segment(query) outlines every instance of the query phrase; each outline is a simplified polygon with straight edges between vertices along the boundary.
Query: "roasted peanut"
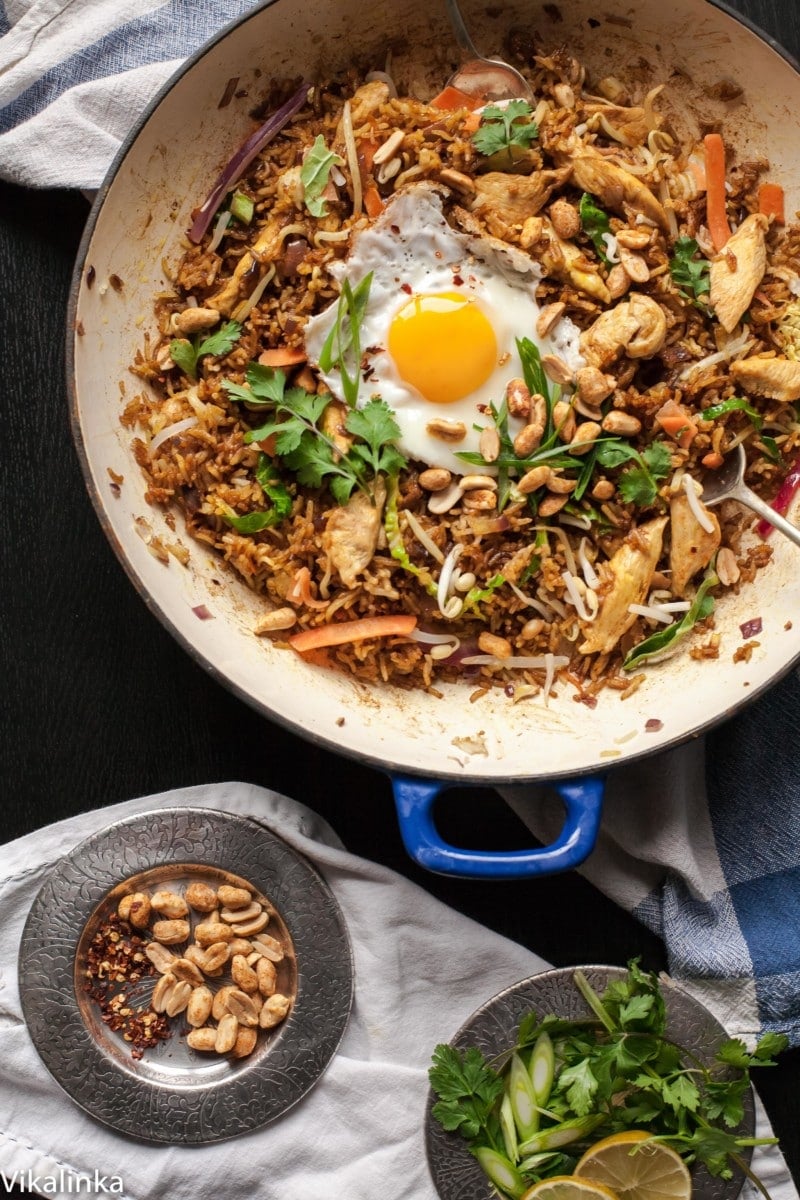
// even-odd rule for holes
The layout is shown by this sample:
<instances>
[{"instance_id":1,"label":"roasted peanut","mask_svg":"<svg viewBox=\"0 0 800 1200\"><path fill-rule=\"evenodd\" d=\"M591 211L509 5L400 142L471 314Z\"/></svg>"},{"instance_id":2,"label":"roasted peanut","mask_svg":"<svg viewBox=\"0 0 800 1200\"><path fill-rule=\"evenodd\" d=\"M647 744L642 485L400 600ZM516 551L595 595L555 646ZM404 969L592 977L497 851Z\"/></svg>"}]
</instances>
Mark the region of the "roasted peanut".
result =
<instances>
[{"instance_id":1,"label":"roasted peanut","mask_svg":"<svg viewBox=\"0 0 800 1200\"><path fill-rule=\"evenodd\" d=\"M496 507L497 501L496 490L484 488L485 489L477 489L464 493L463 504L463 508L473 511L491 511Z\"/></svg>"},{"instance_id":2,"label":"roasted peanut","mask_svg":"<svg viewBox=\"0 0 800 1200\"><path fill-rule=\"evenodd\" d=\"M137 929L143 929L148 925L151 914L151 902L149 896L144 893L138 892L122 898L118 906L118 914L121 919L127 921Z\"/></svg>"},{"instance_id":3,"label":"roasted peanut","mask_svg":"<svg viewBox=\"0 0 800 1200\"><path fill-rule=\"evenodd\" d=\"M275 993L264 1001L259 1017L259 1024L261 1028L266 1029L274 1027L284 1020L291 1006L290 998L280 993Z\"/></svg>"},{"instance_id":4,"label":"roasted peanut","mask_svg":"<svg viewBox=\"0 0 800 1200\"><path fill-rule=\"evenodd\" d=\"M434 493L439 492L448 487L452 480L451 472L445 468L431 468L422 472L419 476L419 483L423 490Z\"/></svg>"},{"instance_id":5,"label":"roasted peanut","mask_svg":"<svg viewBox=\"0 0 800 1200\"><path fill-rule=\"evenodd\" d=\"M642 228L635 229L620 229L616 234L616 238L619 245L627 248L627 249L640 251L648 247L651 241L652 235L649 230Z\"/></svg>"},{"instance_id":6,"label":"roasted peanut","mask_svg":"<svg viewBox=\"0 0 800 1200\"><path fill-rule=\"evenodd\" d=\"M373 164L380 165L391 160L404 141L405 132L399 129L394 131L380 147L375 152L373 156Z\"/></svg>"},{"instance_id":7,"label":"roasted peanut","mask_svg":"<svg viewBox=\"0 0 800 1200\"><path fill-rule=\"evenodd\" d=\"M265 957L260 957L256 965L256 973L258 986L258 990L262 996L267 997L275 993L277 985L277 972L274 963Z\"/></svg>"},{"instance_id":8,"label":"roasted peanut","mask_svg":"<svg viewBox=\"0 0 800 1200\"><path fill-rule=\"evenodd\" d=\"M186 981L176 981L172 987L166 1000L164 1010L169 1017L176 1016L185 1010L189 1002L193 989L192 984Z\"/></svg>"},{"instance_id":9,"label":"roasted peanut","mask_svg":"<svg viewBox=\"0 0 800 1200\"><path fill-rule=\"evenodd\" d=\"M526 495L531 493L546 485L550 478L551 470L547 465L540 465L533 468L521 477L517 483L517 489L521 494Z\"/></svg>"},{"instance_id":10,"label":"roasted peanut","mask_svg":"<svg viewBox=\"0 0 800 1200\"><path fill-rule=\"evenodd\" d=\"M555 201L550 207L549 214L553 227L560 238L564 240L572 240L580 233L581 227L580 215L576 207L563 198Z\"/></svg>"},{"instance_id":11,"label":"roasted peanut","mask_svg":"<svg viewBox=\"0 0 800 1200\"><path fill-rule=\"evenodd\" d=\"M262 910L258 915L246 921L234 923L229 926L235 935L242 937L248 937L264 929L269 920L269 914Z\"/></svg>"},{"instance_id":12,"label":"roasted peanut","mask_svg":"<svg viewBox=\"0 0 800 1200\"><path fill-rule=\"evenodd\" d=\"M527 420L531 412L531 394L524 380L519 378L514 378L507 383L505 396L508 410L510 416Z\"/></svg>"},{"instance_id":13,"label":"roasted peanut","mask_svg":"<svg viewBox=\"0 0 800 1200\"><path fill-rule=\"evenodd\" d=\"M495 478L491 476L476 474L465 474L461 479L461 487L466 492L482 489L497 490L497 482Z\"/></svg>"},{"instance_id":14,"label":"roasted peanut","mask_svg":"<svg viewBox=\"0 0 800 1200\"><path fill-rule=\"evenodd\" d=\"M238 989L230 985L226 985L214 994L212 1005L212 1015L214 1019L219 1022L228 1012L228 1000L230 993Z\"/></svg>"},{"instance_id":15,"label":"roasted peanut","mask_svg":"<svg viewBox=\"0 0 800 1200\"><path fill-rule=\"evenodd\" d=\"M575 416L571 406L568 402L559 399L553 407L553 420L557 430L560 440L567 443L572 441L576 426Z\"/></svg>"},{"instance_id":16,"label":"roasted peanut","mask_svg":"<svg viewBox=\"0 0 800 1200\"><path fill-rule=\"evenodd\" d=\"M217 920L198 923L195 929L195 938L200 945L205 948L217 942L227 942L233 939L234 933L232 926Z\"/></svg>"},{"instance_id":17,"label":"roasted peanut","mask_svg":"<svg viewBox=\"0 0 800 1200\"><path fill-rule=\"evenodd\" d=\"M248 995L244 990L234 989L229 992L227 1000L227 1011L234 1016L240 1024L249 1027L254 1027L258 1025L260 1010L262 1002L261 998Z\"/></svg>"},{"instance_id":18,"label":"roasted peanut","mask_svg":"<svg viewBox=\"0 0 800 1200\"><path fill-rule=\"evenodd\" d=\"M466 425L459 421L451 421L441 418L437 418L426 425L426 431L430 436L447 443L457 444L465 439L467 431Z\"/></svg>"},{"instance_id":19,"label":"roasted peanut","mask_svg":"<svg viewBox=\"0 0 800 1200\"><path fill-rule=\"evenodd\" d=\"M184 899L176 893L166 890L160 890L153 894L150 901L152 908L164 917L170 919L177 919L184 918L188 912L188 906Z\"/></svg>"},{"instance_id":20,"label":"roasted peanut","mask_svg":"<svg viewBox=\"0 0 800 1200\"><path fill-rule=\"evenodd\" d=\"M527 218L523 223L520 235L520 243L524 249L529 249L541 240L544 232L544 223L542 217L538 216L533 216Z\"/></svg>"},{"instance_id":21,"label":"roasted peanut","mask_svg":"<svg viewBox=\"0 0 800 1200\"><path fill-rule=\"evenodd\" d=\"M611 499L615 492L615 486L610 480L604 479L600 479L594 485L591 492L592 497L598 500L605 501Z\"/></svg>"},{"instance_id":22,"label":"roasted peanut","mask_svg":"<svg viewBox=\"0 0 800 1200\"><path fill-rule=\"evenodd\" d=\"M612 393L616 385L616 381L613 376L604 374L600 369L594 366L586 366L579 369L576 374L576 383L581 397L589 406L596 407Z\"/></svg>"},{"instance_id":23,"label":"roasted peanut","mask_svg":"<svg viewBox=\"0 0 800 1200\"><path fill-rule=\"evenodd\" d=\"M438 177L441 182L464 195L470 195L476 193L476 186L474 181L468 176L452 168L443 168L439 173Z\"/></svg>"},{"instance_id":24,"label":"roasted peanut","mask_svg":"<svg viewBox=\"0 0 800 1200\"><path fill-rule=\"evenodd\" d=\"M216 1048L217 1029L209 1027L192 1029L189 1033L186 1040L188 1045L194 1050L202 1052L214 1052Z\"/></svg>"},{"instance_id":25,"label":"roasted peanut","mask_svg":"<svg viewBox=\"0 0 800 1200\"><path fill-rule=\"evenodd\" d=\"M606 285L612 300L619 299L629 291L631 280L622 264L615 264L611 269L606 280Z\"/></svg>"},{"instance_id":26,"label":"roasted peanut","mask_svg":"<svg viewBox=\"0 0 800 1200\"><path fill-rule=\"evenodd\" d=\"M201 331L209 329L220 322L220 313L214 309L197 306L187 308L178 314L174 314L172 322L176 331L184 336L190 336Z\"/></svg>"},{"instance_id":27,"label":"roasted peanut","mask_svg":"<svg viewBox=\"0 0 800 1200\"><path fill-rule=\"evenodd\" d=\"M190 933L190 926L187 920L160 920L155 922L152 927L152 933L155 940L166 945L178 944L187 940Z\"/></svg>"},{"instance_id":28,"label":"roasted peanut","mask_svg":"<svg viewBox=\"0 0 800 1200\"><path fill-rule=\"evenodd\" d=\"M205 949L203 958L202 969L206 975L213 976L220 973L224 965L229 961L230 955L230 947L228 943L222 941L211 944Z\"/></svg>"},{"instance_id":29,"label":"roasted peanut","mask_svg":"<svg viewBox=\"0 0 800 1200\"><path fill-rule=\"evenodd\" d=\"M507 639L493 634L487 631L483 631L478 638L478 648L483 653L500 659L504 659L510 657L512 652L512 648L510 643Z\"/></svg>"},{"instance_id":30,"label":"roasted peanut","mask_svg":"<svg viewBox=\"0 0 800 1200\"><path fill-rule=\"evenodd\" d=\"M545 517L554 515L562 509L568 501L568 495L558 495L548 494L540 503L538 511L540 516Z\"/></svg>"},{"instance_id":31,"label":"roasted peanut","mask_svg":"<svg viewBox=\"0 0 800 1200\"><path fill-rule=\"evenodd\" d=\"M546 305L541 310L537 318L536 325L537 334L541 337L546 337L565 313L566 306L564 302L558 301Z\"/></svg>"},{"instance_id":32,"label":"roasted peanut","mask_svg":"<svg viewBox=\"0 0 800 1200\"><path fill-rule=\"evenodd\" d=\"M596 421L586 421L577 426L569 447L569 452L574 455L581 456L589 452L593 444L602 432L601 427Z\"/></svg>"},{"instance_id":33,"label":"roasted peanut","mask_svg":"<svg viewBox=\"0 0 800 1200\"><path fill-rule=\"evenodd\" d=\"M249 940L244 938L234 937L228 944L229 956L240 955L248 956L253 950L253 945Z\"/></svg>"},{"instance_id":34,"label":"roasted peanut","mask_svg":"<svg viewBox=\"0 0 800 1200\"><path fill-rule=\"evenodd\" d=\"M527 458L530 453L540 445L544 430L543 424L531 422L523 427L516 436L513 443L515 455L520 458Z\"/></svg>"},{"instance_id":35,"label":"roasted peanut","mask_svg":"<svg viewBox=\"0 0 800 1200\"><path fill-rule=\"evenodd\" d=\"M523 625L519 635L523 640L532 640L538 637L542 632L545 626L545 621L541 618L532 618Z\"/></svg>"},{"instance_id":36,"label":"roasted peanut","mask_svg":"<svg viewBox=\"0 0 800 1200\"><path fill-rule=\"evenodd\" d=\"M145 948L145 954L150 961L159 973L163 974L171 970L172 966L177 960L175 955L164 946L157 942L149 942Z\"/></svg>"},{"instance_id":37,"label":"roasted peanut","mask_svg":"<svg viewBox=\"0 0 800 1200\"><path fill-rule=\"evenodd\" d=\"M192 909L204 913L213 911L217 906L218 901L216 891L206 884L198 882L193 882L187 887L185 895L186 901Z\"/></svg>"},{"instance_id":38,"label":"roasted peanut","mask_svg":"<svg viewBox=\"0 0 800 1200\"><path fill-rule=\"evenodd\" d=\"M641 431L642 425L641 421L635 416L620 410L611 410L602 420L601 427L604 432L626 436L635 436Z\"/></svg>"},{"instance_id":39,"label":"roasted peanut","mask_svg":"<svg viewBox=\"0 0 800 1200\"><path fill-rule=\"evenodd\" d=\"M642 256L631 251L623 245L619 245L619 252L620 262L629 278L636 283L646 283L650 278L650 273L648 265Z\"/></svg>"},{"instance_id":40,"label":"roasted peanut","mask_svg":"<svg viewBox=\"0 0 800 1200\"><path fill-rule=\"evenodd\" d=\"M232 1052L233 1057L238 1058L243 1058L249 1056L255 1048L257 1040L257 1029L251 1028L240 1027L237 1033L237 1037Z\"/></svg>"},{"instance_id":41,"label":"roasted peanut","mask_svg":"<svg viewBox=\"0 0 800 1200\"><path fill-rule=\"evenodd\" d=\"M574 490L577 485L577 480L563 477L552 471L547 484L548 491L557 494L569 494Z\"/></svg>"},{"instance_id":42,"label":"roasted peanut","mask_svg":"<svg viewBox=\"0 0 800 1200\"><path fill-rule=\"evenodd\" d=\"M176 982L176 978L171 972L167 972L160 977L155 986L152 994L151 1005L154 1011L158 1013L163 1013L166 1009L167 1001Z\"/></svg>"},{"instance_id":43,"label":"roasted peanut","mask_svg":"<svg viewBox=\"0 0 800 1200\"><path fill-rule=\"evenodd\" d=\"M572 369L561 357L552 354L548 354L541 357L542 367L550 379L554 382L562 386L570 386L574 381L574 373Z\"/></svg>"},{"instance_id":44,"label":"roasted peanut","mask_svg":"<svg viewBox=\"0 0 800 1200\"><path fill-rule=\"evenodd\" d=\"M217 889L217 894L220 904L229 909L241 909L245 908L253 902L253 897L251 893L245 889L239 887L226 885L222 885Z\"/></svg>"},{"instance_id":45,"label":"roasted peanut","mask_svg":"<svg viewBox=\"0 0 800 1200\"><path fill-rule=\"evenodd\" d=\"M256 972L249 966L245 957L237 954L232 960L231 965L231 976L235 984L245 992L250 993L257 991L258 985Z\"/></svg>"},{"instance_id":46,"label":"roasted peanut","mask_svg":"<svg viewBox=\"0 0 800 1200\"><path fill-rule=\"evenodd\" d=\"M723 586L732 586L737 583L740 577L740 570L734 552L728 547L721 547L717 553L716 564L716 572Z\"/></svg>"},{"instance_id":47,"label":"roasted peanut","mask_svg":"<svg viewBox=\"0 0 800 1200\"><path fill-rule=\"evenodd\" d=\"M186 1018L189 1024L196 1028L203 1026L211 1014L213 1002L213 996L208 986L202 985L194 988L189 999L186 1009Z\"/></svg>"},{"instance_id":48,"label":"roasted peanut","mask_svg":"<svg viewBox=\"0 0 800 1200\"><path fill-rule=\"evenodd\" d=\"M187 981L196 986L202 984L203 978L201 971L197 965L191 960L185 957L174 959L170 969L177 979L181 981Z\"/></svg>"},{"instance_id":49,"label":"roasted peanut","mask_svg":"<svg viewBox=\"0 0 800 1200\"><path fill-rule=\"evenodd\" d=\"M283 960L284 956L284 950L280 942L270 935L261 933L253 940L253 948L258 950L268 959L274 962L279 962Z\"/></svg>"},{"instance_id":50,"label":"roasted peanut","mask_svg":"<svg viewBox=\"0 0 800 1200\"><path fill-rule=\"evenodd\" d=\"M275 609L265 615L254 628L254 632L257 636L261 636L291 628L297 623L297 613L289 607Z\"/></svg>"},{"instance_id":51,"label":"roasted peanut","mask_svg":"<svg viewBox=\"0 0 800 1200\"><path fill-rule=\"evenodd\" d=\"M232 1014L228 1013L220 1021L216 1032L215 1049L218 1054L225 1054L230 1052L234 1047L236 1042L238 1031L238 1021Z\"/></svg>"},{"instance_id":52,"label":"roasted peanut","mask_svg":"<svg viewBox=\"0 0 800 1200\"><path fill-rule=\"evenodd\" d=\"M432 494L427 505L428 510L435 515L441 515L453 508L462 498L464 494L459 482L453 480L450 485L441 491Z\"/></svg>"},{"instance_id":53,"label":"roasted peanut","mask_svg":"<svg viewBox=\"0 0 800 1200\"><path fill-rule=\"evenodd\" d=\"M223 922L230 924L250 920L259 915L263 911L260 902L254 901L246 906L237 909L226 907L220 912L220 917Z\"/></svg>"},{"instance_id":54,"label":"roasted peanut","mask_svg":"<svg viewBox=\"0 0 800 1200\"><path fill-rule=\"evenodd\" d=\"M495 426L486 426L481 432L479 440L479 451L485 462L490 463L495 461L499 455L501 446L499 432Z\"/></svg>"}]
</instances>

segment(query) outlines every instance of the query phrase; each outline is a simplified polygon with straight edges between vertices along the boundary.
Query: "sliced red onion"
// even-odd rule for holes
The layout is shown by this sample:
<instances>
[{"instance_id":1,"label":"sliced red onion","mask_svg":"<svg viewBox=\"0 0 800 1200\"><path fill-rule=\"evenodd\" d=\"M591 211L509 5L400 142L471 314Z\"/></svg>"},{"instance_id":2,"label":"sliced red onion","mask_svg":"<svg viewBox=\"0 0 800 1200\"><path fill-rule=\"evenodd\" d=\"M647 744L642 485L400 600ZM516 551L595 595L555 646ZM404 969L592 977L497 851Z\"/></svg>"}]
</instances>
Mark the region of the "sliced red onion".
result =
<instances>
[{"instance_id":1,"label":"sliced red onion","mask_svg":"<svg viewBox=\"0 0 800 1200\"><path fill-rule=\"evenodd\" d=\"M795 462L779 490L776 497L771 506L773 510L782 515L786 514L797 491L800 486L800 457ZM762 519L756 524L756 529L760 537L765 538L772 532L773 526L766 520Z\"/></svg>"},{"instance_id":2,"label":"sliced red onion","mask_svg":"<svg viewBox=\"0 0 800 1200\"><path fill-rule=\"evenodd\" d=\"M158 434L154 436L149 445L149 453L151 458L158 448L166 441L194 427L198 424L198 419L195 415L178 421L164 427Z\"/></svg>"},{"instance_id":3,"label":"sliced red onion","mask_svg":"<svg viewBox=\"0 0 800 1200\"><path fill-rule=\"evenodd\" d=\"M743 639L747 640L762 633L763 626L761 617L755 618L743 623L739 626Z\"/></svg>"},{"instance_id":4,"label":"sliced red onion","mask_svg":"<svg viewBox=\"0 0 800 1200\"><path fill-rule=\"evenodd\" d=\"M663 721L656 718L649 718L645 724L645 732L659 732L663 727Z\"/></svg>"},{"instance_id":5,"label":"sliced red onion","mask_svg":"<svg viewBox=\"0 0 800 1200\"><path fill-rule=\"evenodd\" d=\"M189 239L196 244L201 242L225 194L240 178L261 150L278 134L305 103L312 85L304 82L287 102L273 114L240 146L223 170L205 201L193 215L193 221L188 233Z\"/></svg>"},{"instance_id":6,"label":"sliced red onion","mask_svg":"<svg viewBox=\"0 0 800 1200\"><path fill-rule=\"evenodd\" d=\"M204 621L207 620L214 619L213 615L204 604L199 604L201 605L192 606L192 611L199 619Z\"/></svg>"}]
</instances>

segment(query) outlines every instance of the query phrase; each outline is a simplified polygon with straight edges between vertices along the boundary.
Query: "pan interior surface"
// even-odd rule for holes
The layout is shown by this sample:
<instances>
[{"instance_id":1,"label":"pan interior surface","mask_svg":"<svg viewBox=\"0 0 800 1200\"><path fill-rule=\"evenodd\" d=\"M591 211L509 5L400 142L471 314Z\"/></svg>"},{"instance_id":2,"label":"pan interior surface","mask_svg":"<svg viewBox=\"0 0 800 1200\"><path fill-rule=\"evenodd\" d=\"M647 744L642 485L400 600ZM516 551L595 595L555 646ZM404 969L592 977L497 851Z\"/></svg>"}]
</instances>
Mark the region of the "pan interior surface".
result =
<instances>
[{"instance_id":1,"label":"pan interior surface","mask_svg":"<svg viewBox=\"0 0 800 1200\"><path fill-rule=\"evenodd\" d=\"M697 661L684 650L671 660L648 670L628 698L604 689L593 708L576 701L572 688L563 685L545 704L539 696L514 705L500 688L471 700L472 685L446 686L435 694L365 684L315 666L253 634L263 603L209 551L186 536L181 521L150 505L120 415L128 399L143 386L129 371L148 327L154 296L169 287L168 271L179 260L191 215L234 150L253 128L251 113L271 76L318 79L349 66L382 70L390 50L393 75L420 94L433 95L456 65L457 55L442 6L407 0L400 29L394 2L372 5L367 21L357 0L341 0L324 8L278 0L244 18L202 52L168 85L125 146L95 205L76 272L69 353L75 437L89 489L107 535L136 587L162 622L221 681L267 716L329 746L401 771L475 780L512 781L602 770L673 744L722 719L767 687L800 655L800 573L796 547L773 535L774 559L741 594L726 593L716 608L721 651L715 661ZM666 82L665 109L676 127L693 137L718 120L743 157L768 157L773 178L787 189L787 212L800 208L800 82L792 64L728 13L696 0L631 4L610 0L601 10L583 0L566 6L513 3L488 10L476 1L463 6L481 52L500 52L508 27L535 29L544 45L567 46L592 74L613 72L637 88ZM759 617L763 627L748 661L733 662L743 626ZM191 551L188 567L152 551L177 540ZM714 98L731 94L730 81L743 90L735 101Z\"/></svg>"}]
</instances>

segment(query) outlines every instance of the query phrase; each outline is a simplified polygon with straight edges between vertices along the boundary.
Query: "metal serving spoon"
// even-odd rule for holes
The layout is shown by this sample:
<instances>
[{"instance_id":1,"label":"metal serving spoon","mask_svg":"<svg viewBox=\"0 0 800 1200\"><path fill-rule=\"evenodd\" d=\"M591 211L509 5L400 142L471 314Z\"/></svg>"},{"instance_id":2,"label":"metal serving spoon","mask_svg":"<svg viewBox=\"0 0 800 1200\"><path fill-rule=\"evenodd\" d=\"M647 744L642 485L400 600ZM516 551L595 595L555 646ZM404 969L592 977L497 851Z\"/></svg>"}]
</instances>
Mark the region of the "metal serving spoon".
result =
<instances>
[{"instance_id":1,"label":"metal serving spoon","mask_svg":"<svg viewBox=\"0 0 800 1200\"><path fill-rule=\"evenodd\" d=\"M712 507L727 499L734 499L750 509L793 541L796 545L800 546L800 529L792 524L767 504L743 482L747 456L741 443L734 453L729 456L721 468L707 471L701 479L703 490L701 501L707 507Z\"/></svg>"},{"instance_id":2,"label":"metal serving spoon","mask_svg":"<svg viewBox=\"0 0 800 1200\"><path fill-rule=\"evenodd\" d=\"M457 43L465 55L469 56L448 81L450 85L470 95L493 101L519 98L534 103L534 97L530 85L516 69L499 59L481 57L474 45L461 15L457 0L446 0L446 5Z\"/></svg>"}]
</instances>

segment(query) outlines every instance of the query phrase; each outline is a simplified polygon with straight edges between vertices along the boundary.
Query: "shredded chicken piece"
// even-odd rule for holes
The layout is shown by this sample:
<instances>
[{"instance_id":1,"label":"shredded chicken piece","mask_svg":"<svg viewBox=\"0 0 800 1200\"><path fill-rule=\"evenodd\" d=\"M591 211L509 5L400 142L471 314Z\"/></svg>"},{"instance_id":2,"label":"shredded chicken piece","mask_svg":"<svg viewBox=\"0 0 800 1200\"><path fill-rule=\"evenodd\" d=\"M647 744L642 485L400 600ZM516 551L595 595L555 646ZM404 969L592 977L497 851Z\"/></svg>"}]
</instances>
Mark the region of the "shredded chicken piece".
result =
<instances>
[{"instance_id":1,"label":"shredded chicken piece","mask_svg":"<svg viewBox=\"0 0 800 1200\"><path fill-rule=\"evenodd\" d=\"M528 217L538 214L547 202L555 188L563 185L570 173L569 167L556 170L541 170L529 176L510 175L502 172L492 172L475 178L476 192L471 204L471 209L482 217L490 231L497 236L502 236L504 228L522 224Z\"/></svg>"},{"instance_id":2,"label":"shredded chicken piece","mask_svg":"<svg viewBox=\"0 0 800 1200\"><path fill-rule=\"evenodd\" d=\"M730 369L732 376L747 392L784 402L792 402L800 399L800 362L780 357L752 356L732 363Z\"/></svg>"},{"instance_id":3,"label":"shredded chicken piece","mask_svg":"<svg viewBox=\"0 0 800 1200\"><path fill-rule=\"evenodd\" d=\"M558 236L549 218L542 217L542 237L540 246L537 250L546 271L558 278L568 281L577 289L603 304L611 303L611 296L605 283L594 264L588 260L574 243L564 240Z\"/></svg>"},{"instance_id":4,"label":"shredded chicken piece","mask_svg":"<svg viewBox=\"0 0 800 1200\"><path fill-rule=\"evenodd\" d=\"M630 604L642 604L647 596L655 569L661 553L664 531L668 518L660 517L644 524L631 532L608 562L599 566L601 600L597 616L592 623L580 623L586 638L578 648L579 654L610 653L623 635L636 620L636 614L629 611Z\"/></svg>"},{"instance_id":5,"label":"shredded chicken piece","mask_svg":"<svg viewBox=\"0 0 800 1200\"><path fill-rule=\"evenodd\" d=\"M372 496L358 491L351 497L346 506L333 509L328 519L326 528L322 536L323 547L328 555L332 568L336 570L345 586L351 588L355 586L356 578L371 562L376 550L382 526L382 516L386 495L385 486L382 477L377 477Z\"/></svg>"},{"instance_id":6,"label":"shredded chicken piece","mask_svg":"<svg viewBox=\"0 0 800 1200\"><path fill-rule=\"evenodd\" d=\"M680 491L670 500L670 550L671 590L675 596L682 597L690 580L701 570L706 567L719 547L721 540L720 526L716 516L703 506L703 510L714 527L712 533L703 529L693 512L686 492Z\"/></svg>"},{"instance_id":7,"label":"shredded chicken piece","mask_svg":"<svg viewBox=\"0 0 800 1200\"><path fill-rule=\"evenodd\" d=\"M767 218L761 214L755 213L745 219L710 265L710 303L720 324L728 333L733 330L748 307L765 273L767 260L765 236L769 223Z\"/></svg>"},{"instance_id":8,"label":"shredded chicken piece","mask_svg":"<svg viewBox=\"0 0 800 1200\"><path fill-rule=\"evenodd\" d=\"M580 342L581 351L590 365L604 371L625 351L630 358L652 357L663 346L667 331L666 317L657 302L647 295L634 292L628 299L601 314L590 328L581 335Z\"/></svg>"},{"instance_id":9,"label":"shredded chicken piece","mask_svg":"<svg viewBox=\"0 0 800 1200\"><path fill-rule=\"evenodd\" d=\"M219 292L207 299L205 305L216 310L224 315L230 315L241 295L243 284L250 271L255 270L258 264L269 264L278 258L283 252L283 246L280 234L287 221L284 217L277 217L269 220L261 231L252 249L245 252L239 260L233 273ZM254 277L252 287L258 281Z\"/></svg>"},{"instance_id":10,"label":"shredded chicken piece","mask_svg":"<svg viewBox=\"0 0 800 1200\"><path fill-rule=\"evenodd\" d=\"M640 214L665 231L669 232L669 222L663 206L648 187L640 179L616 164L582 147L578 152L556 154L557 161L563 165L571 164L573 181L577 187L594 195L608 208L626 217L632 214Z\"/></svg>"}]
</instances>

